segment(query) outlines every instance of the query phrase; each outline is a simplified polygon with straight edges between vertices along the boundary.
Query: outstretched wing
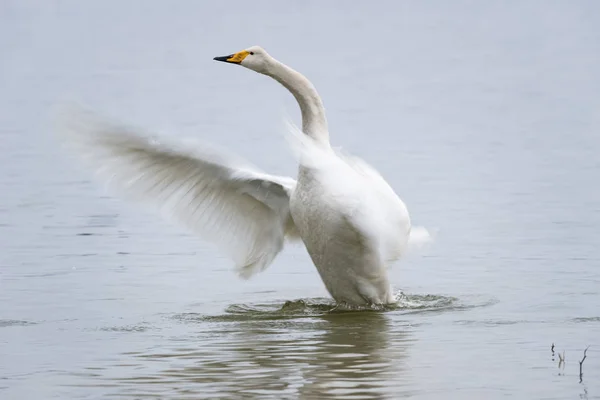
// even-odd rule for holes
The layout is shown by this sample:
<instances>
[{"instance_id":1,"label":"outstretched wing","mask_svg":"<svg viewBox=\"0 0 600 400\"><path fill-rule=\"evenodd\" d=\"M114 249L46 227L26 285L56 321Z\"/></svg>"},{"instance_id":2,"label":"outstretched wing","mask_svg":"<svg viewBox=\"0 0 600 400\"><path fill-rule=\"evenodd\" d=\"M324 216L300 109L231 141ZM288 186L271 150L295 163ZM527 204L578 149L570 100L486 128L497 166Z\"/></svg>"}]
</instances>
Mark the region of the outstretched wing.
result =
<instances>
[{"instance_id":1,"label":"outstretched wing","mask_svg":"<svg viewBox=\"0 0 600 400\"><path fill-rule=\"evenodd\" d=\"M93 166L110 185L126 196L152 205L160 210L162 214L183 224L203 238L216 244L234 259L239 276L247 278L267 267L283 247L284 238L297 236L295 227L289 211L289 198L296 185L295 179L265 174L249 164L207 146L188 143L166 144L129 128L103 122L92 116L80 113L68 119L62 130L68 145Z\"/></svg>"}]
</instances>

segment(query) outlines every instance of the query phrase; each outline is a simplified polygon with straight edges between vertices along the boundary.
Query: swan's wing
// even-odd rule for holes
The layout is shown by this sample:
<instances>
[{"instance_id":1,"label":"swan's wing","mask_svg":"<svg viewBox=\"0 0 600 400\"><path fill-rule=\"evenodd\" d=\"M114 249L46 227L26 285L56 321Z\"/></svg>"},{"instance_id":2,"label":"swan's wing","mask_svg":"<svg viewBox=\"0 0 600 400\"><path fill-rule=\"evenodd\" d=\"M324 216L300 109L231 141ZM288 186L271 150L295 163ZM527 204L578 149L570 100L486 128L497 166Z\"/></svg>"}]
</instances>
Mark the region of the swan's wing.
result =
<instances>
[{"instance_id":1,"label":"swan's wing","mask_svg":"<svg viewBox=\"0 0 600 400\"><path fill-rule=\"evenodd\" d=\"M128 128L102 122L90 115L78 114L76 118L69 118L63 126L66 143L94 167L100 175L122 194L157 207L165 216L183 224L202 237L215 243L232 257L240 276L247 278L267 267L283 247L284 236L293 237L297 235L289 210L289 198L296 185L295 179L265 174L241 160L207 147L189 143L165 144Z\"/></svg>"},{"instance_id":2,"label":"swan's wing","mask_svg":"<svg viewBox=\"0 0 600 400\"><path fill-rule=\"evenodd\" d=\"M360 176L366 181L365 187L373 196L369 197L372 212L369 218L364 220L362 224L370 226L370 230L378 239L381 257L389 264L397 260L406 252L412 229L408 211L404 203L376 169L360 158L346 153L338 152L339 157Z\"/></svg>"},{"instance_id":3,"label":"swan's wing","mask_svg":"<svg viewBox=\"0 0 600 400\"><path fill-rule=\"evenodd\" d=\"M432 242L435 237L425 227L412 225L408 212L404 203L376 169L363 160L355 156L339 152L339 156L354 170L369 180L371 189L377 194L378 210L385 211L380 215L378 232L383 239L380 244L382 257L389 263L396 261L408 251L418 249Z\"/></svg>"}]
</instances>

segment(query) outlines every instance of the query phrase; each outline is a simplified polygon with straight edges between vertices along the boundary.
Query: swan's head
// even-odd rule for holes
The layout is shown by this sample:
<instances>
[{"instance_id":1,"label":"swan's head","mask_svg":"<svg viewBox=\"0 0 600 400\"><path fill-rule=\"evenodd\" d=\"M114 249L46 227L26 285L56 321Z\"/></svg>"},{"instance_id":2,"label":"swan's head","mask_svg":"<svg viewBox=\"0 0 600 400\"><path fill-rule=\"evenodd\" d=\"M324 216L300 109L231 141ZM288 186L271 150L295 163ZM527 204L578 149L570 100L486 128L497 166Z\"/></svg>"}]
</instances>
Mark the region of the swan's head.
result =
<instances>
[{"instance_id":1,"label":"swan's head","mask_svg":"<svg viewBox=\"0 0 600 400\"><path fill-rule=\"evenodd\" d=\"M260 73L266 73L269 65L272 59L265 50L258 46L251 46L253 47L225 56L215 57L214 60L240 65Z\"/></svg>"}]
</instances>

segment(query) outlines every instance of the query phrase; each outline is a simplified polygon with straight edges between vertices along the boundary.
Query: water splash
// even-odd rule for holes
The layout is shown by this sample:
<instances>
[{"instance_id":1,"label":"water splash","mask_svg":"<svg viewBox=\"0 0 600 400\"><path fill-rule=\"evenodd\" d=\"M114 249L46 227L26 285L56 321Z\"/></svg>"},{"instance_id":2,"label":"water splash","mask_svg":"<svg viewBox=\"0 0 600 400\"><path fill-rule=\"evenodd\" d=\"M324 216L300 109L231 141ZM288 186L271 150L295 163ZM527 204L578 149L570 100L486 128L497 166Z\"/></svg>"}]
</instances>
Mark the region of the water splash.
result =
<instances>
[{"instance_id":1,"label":"water splash","mask_svg":"<svg viewBox=\"0 0 600 400\"><path fill-rule=\"evenodd\" d=\"M428 294L423 295L417 294L406 294L402 292L399 292L395 295L398 309L411 310L438 309L444 309L456 306L459 301L459 298L447 296Z\"/></svg>"},{"instance_id":2,"label":"water splash","mask_svg":"<svg viewBox=\"0 0 600 400\"><path fill-rule=\"evenodd\" d=\"M275 301L264 303L234 304L227 307L221 315L207 315L196 313L185 313L175 314L172 318L185 323L210 321L215 322L234 322L256 320L277 320L318 317L328 315L353 312L389 312L407 314L430 312L447 312L463 310L493 304L489 301L472 303L463 301L456 297L432 294L412 294L399 292L395 295L396 303L383 306L355 306L336 303L333 299L325 298L310 298L282 301Z\"/></svg>"}]
</instances>

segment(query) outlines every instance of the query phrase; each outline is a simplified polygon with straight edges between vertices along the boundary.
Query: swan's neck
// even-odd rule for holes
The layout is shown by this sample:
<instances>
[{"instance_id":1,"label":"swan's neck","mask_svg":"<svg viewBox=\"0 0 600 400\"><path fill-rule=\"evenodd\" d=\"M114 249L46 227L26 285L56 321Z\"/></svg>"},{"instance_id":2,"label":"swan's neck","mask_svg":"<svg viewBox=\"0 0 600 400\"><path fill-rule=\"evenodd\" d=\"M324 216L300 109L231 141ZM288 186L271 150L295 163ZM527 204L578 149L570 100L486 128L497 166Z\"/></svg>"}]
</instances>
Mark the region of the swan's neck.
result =
<instances>
[{"instance_id":1,"label":"swan's neck","mask_svg":"<svg viewBox=\"0 0 600 400\"><path fill-rule=\"evenodd\" d=\"M300 106L302 118L302 131L307 135L323 145L329 146L329 140L328 127L323 104L321 99L315 88L309 80L303 75L282 63L273 59L268 68L265 74L276 80L280 83L292 93Z\"/></svg>"}]
</instances>

